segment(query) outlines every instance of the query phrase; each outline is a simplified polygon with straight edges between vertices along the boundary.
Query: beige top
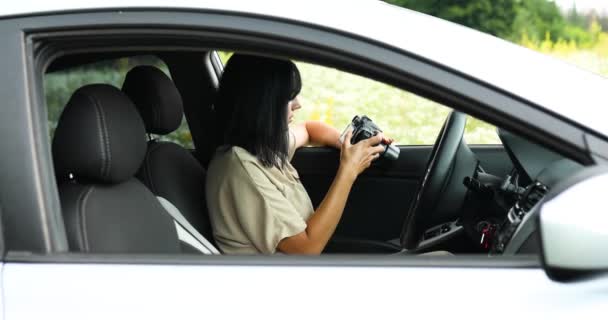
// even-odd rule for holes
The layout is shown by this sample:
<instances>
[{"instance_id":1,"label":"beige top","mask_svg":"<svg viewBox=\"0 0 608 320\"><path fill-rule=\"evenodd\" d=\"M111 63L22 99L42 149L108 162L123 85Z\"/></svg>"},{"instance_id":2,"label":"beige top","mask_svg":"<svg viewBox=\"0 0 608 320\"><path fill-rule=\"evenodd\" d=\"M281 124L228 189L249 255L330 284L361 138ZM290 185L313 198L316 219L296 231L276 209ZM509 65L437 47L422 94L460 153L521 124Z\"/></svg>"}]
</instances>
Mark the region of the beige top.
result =
<instances>
[{"instance_id":1,"label":"beige top","mask_svg":"<svg viewBox=\"0 0 608 320\"><path fill-rule=\"evenodd\" d=\"M210 163L206 180L206 198L215 239L222 252L228 254L272 254L276 252L278 243L283 239L298 234L306 229L306 222L314 211L311 201L294 167L289 163L281 170L275 167L271 168L264 167L255 156L242 148L222 146L218 149ZM295 151L295 141L292 133L290 135L289 159L291 160Z\"/></svg>"}]
</instances>

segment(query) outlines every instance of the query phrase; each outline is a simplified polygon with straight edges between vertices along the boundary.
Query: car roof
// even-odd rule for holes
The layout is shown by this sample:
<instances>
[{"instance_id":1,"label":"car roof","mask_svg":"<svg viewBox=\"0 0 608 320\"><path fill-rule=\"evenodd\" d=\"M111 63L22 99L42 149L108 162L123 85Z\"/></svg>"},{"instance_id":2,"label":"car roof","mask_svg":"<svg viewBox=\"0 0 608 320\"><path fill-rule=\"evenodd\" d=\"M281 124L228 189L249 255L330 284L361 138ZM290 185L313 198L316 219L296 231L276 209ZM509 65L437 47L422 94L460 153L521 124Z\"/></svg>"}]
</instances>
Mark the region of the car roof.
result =
<instances>
[{"instance_id":1,"label":"car roof","mask_svg":"<svg viewBox=\"0 0 608 320\"><path fill-rule=\"evenodd\" d=\"M214 0L210 1L194 0L93 0L84 1L72 0L57 0L32 3L25 1L13 2L0 8L0 17L54 13L69 11L106 9L119 10L154 8L187 10L224 11L274 17L333 29L381 42L455 70L529 101L602 134L608 137L608 122L603 117L608 88L608 79L553 58L489 35L437 18L377 1L288 1L274 0L258 1Z\"/></svg>"}]
</instances>

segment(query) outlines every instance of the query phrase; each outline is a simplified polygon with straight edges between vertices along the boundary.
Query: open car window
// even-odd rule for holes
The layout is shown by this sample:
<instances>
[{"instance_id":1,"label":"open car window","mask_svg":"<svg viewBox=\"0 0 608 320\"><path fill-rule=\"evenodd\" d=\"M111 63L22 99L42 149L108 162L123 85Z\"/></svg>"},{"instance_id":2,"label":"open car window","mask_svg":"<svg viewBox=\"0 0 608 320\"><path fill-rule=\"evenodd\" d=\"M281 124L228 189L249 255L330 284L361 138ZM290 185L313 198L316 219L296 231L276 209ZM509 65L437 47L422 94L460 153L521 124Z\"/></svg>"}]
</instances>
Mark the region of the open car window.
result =
<instances>
[{"instance_id":1,"label":"open car window","mask_svg":"<svg viewBox=\"0 0 608 320\"><path fill-rule=\"evenodd\" d=\"M345 128L351 121L354 115L366 115L379 125L385 134L395 140L395 144L404 146L427 145L434 144L442 125L451 109L441 104L404 90L367 78L332 68L304 62L295 62L302 76L302 90L297 98L303 108L296 113L295 121L299 122L307 120L319 120L340 129ZM501 144L497 134L496 127L473 117L468 117L464 138L468 144ZM227 63L232 53L220 50L218 54L223 64Z\"/></svg>"}]
</instances>

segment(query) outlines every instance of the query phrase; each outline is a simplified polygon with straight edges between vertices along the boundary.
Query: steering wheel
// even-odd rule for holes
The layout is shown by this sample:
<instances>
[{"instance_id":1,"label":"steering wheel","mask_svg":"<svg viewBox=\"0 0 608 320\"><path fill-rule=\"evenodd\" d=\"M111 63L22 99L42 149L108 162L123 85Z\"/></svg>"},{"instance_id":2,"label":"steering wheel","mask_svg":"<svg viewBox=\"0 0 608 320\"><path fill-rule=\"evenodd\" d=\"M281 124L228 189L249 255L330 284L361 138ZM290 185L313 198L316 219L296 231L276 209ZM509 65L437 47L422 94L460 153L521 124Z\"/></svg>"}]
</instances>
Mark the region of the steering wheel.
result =
<instances>
[{"instance_id":1,"label":"steering wheel","mask_svg":"<svg viewBox=\"0 0 608 320\"><path fill-rule=\"evenodd\" d=\"M467 191L462 182L465 177L474 173L478 162L475 156L463 140L464 131L466 123L466 115L460 112L452 111L448 116L433 147L426 168L424 177L420 183L417 194L405 218L401 236L401 244L403 248L412 250L417 246L422 232L433 223L442 223L454 218L459 213Z\"/></svg>"}]
</instances>

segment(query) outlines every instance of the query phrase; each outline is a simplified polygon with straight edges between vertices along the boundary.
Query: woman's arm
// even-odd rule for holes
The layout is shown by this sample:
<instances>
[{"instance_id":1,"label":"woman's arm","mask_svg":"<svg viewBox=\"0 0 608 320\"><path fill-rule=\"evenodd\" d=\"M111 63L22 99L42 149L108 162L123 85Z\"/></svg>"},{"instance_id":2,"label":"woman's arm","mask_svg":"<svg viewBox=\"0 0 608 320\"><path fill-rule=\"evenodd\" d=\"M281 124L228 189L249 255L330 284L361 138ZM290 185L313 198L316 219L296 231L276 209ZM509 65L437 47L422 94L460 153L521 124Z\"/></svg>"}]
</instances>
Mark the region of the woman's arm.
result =
<instances>
[{"instance_id":1,"label":"woman's arm","mask_svg":"<svg viewBox=\"0 0 608 320\"><path fill-rule=\"evenodd\" d=\"M319 206L307 222L307 226L306 230L293 236L282 239L278 245L278 250L284 253L297 254L320 254L333 234L338 223L341 217L351 188L357 176L363 171L370 166L371 162L379 156L379 153L385 149L381 146L374 146L381 142L382 138L380 135L361 141L354 145L349 144L352 132L348 132L344 142L341 146L340 166L332 184L327 194Z\"/></svg>"},{"instance_id":2,"label":"woman's arm","mask_svg":"<svg viewBox=\"0 0 608 320\"><path fill-rule=\"evenodd\" d=\"M305 145L309 144L325 146L329 146L340 149L341 145L339 141L340 133L337 129L320 121L313 121L309 120L293 126L292 129L296 139L296 149Z\"/></svg>"},{"instance_id":3,"label":"woman's arm","mask_svg":"<svg viewBox=\"0 0 608 320\"><path fill-rule=\"evenodd\" d=\"M293 126L292 129L296 139L296 149L308 144L334 147L340 150L341 146L339 139L341 133L335 128L327 124L320 121L309 121ZM394 140L386 137L381 133L379 134L383 137L381 141L385 144L391 144Z\"/></svg>"}]
</instances>

